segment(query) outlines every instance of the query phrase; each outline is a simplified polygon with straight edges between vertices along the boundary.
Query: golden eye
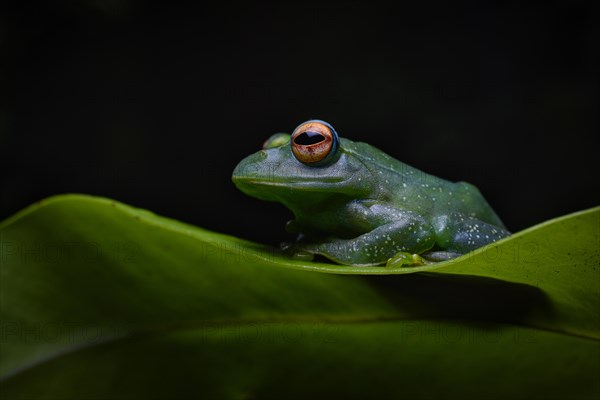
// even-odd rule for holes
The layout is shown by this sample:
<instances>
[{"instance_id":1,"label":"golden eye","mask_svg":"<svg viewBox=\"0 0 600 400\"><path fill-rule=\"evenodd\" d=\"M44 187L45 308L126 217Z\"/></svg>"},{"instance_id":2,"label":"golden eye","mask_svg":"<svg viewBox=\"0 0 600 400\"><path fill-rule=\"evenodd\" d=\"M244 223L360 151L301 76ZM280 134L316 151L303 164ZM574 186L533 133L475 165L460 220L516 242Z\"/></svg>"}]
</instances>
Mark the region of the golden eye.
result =
<instances>
[{"instance_id":1,"label":"golden eye","mask_svg":"<svg viewBox=\"0 0 600 400\"><path fill-rule=\"evenodd\" d=\"M294 155L301 163L312 164L317 163L325 159L329 154L333 154L337 148L338 139L337 134L331 125L323 121L317 120L310 120L299 125L294 131L291 137L291 147Z\"/></svg>"}]
</instances>

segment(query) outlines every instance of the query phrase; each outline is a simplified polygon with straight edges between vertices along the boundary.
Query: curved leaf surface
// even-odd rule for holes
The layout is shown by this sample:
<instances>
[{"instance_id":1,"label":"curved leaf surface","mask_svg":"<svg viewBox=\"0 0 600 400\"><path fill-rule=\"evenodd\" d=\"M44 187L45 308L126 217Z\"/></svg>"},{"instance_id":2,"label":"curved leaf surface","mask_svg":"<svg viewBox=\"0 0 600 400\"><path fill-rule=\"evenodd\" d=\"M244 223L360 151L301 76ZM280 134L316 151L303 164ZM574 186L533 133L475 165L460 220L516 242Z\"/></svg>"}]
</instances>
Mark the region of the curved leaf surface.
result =
<instances>
[{"instance_id":1,"label":"curved leaf surface","mask_svg":"<svg viewBox=\"0 0 600 400\"><path fill-rule=\"evenodd\" d=\"M393 270L383 267L365 269L290 260L269 247L204 230L107 199L76 195L49 198L0 223L0 388L5 398L173 398L194 397L245 398L337 396L356 398L384 396L407 397L460 396L464 398L547 397L591 398L600 394L597 377L600 372L600 333L599 208L544 223L452 261L431 266Z\"/></svg>"}]
</instances>

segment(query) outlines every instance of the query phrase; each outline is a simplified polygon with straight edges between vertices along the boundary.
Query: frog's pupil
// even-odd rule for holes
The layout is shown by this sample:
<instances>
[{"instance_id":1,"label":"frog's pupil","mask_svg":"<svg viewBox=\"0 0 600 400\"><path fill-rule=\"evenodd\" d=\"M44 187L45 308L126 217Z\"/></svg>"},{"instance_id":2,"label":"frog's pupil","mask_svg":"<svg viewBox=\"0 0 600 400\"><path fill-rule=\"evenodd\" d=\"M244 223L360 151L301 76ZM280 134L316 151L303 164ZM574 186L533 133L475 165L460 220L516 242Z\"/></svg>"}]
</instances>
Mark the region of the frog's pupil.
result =
<instances>
[{"instance_id":1,"label":"frog's pupil","mask_svg":"<svg viewBox=\"0 0 600 400\"><path fill-rule=\"evenodd\" d=\"M310 145L318 143L323 141L326 138L318 132L306 131L295 137L294 141L295 143L301 145Z\"/></svg>"}]
</instances>

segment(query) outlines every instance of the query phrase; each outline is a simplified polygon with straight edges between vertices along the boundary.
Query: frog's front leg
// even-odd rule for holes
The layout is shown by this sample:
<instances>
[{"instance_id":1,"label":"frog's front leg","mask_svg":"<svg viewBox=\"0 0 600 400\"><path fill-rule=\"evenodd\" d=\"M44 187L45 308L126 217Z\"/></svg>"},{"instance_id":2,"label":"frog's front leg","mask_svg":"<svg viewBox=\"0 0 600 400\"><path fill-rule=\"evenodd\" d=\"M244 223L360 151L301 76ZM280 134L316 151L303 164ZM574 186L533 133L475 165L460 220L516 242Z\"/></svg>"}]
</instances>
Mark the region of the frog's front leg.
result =
<instances>
[{"instance_id":1,"label":"frog's front leg","mask_svg":"<svg viewBox=\"0 0 600 400\"><path fill-rule=\"evenodd\" d=\"M386 263L389 259L394 258L400 260L403 256L407 261L400 264L408 264L413 263L407 258L432 248L435 242L435 234L432 227L421 218L411 213L405 213L401 218L377 227L370 231L355 238L349 239L335 239L329 242L300 245L297 249L306 251L310 253L319 254L341 264L352 265L378 265ZM418 261L414 257L412 261Z\"/></svg>"}]
</instances>

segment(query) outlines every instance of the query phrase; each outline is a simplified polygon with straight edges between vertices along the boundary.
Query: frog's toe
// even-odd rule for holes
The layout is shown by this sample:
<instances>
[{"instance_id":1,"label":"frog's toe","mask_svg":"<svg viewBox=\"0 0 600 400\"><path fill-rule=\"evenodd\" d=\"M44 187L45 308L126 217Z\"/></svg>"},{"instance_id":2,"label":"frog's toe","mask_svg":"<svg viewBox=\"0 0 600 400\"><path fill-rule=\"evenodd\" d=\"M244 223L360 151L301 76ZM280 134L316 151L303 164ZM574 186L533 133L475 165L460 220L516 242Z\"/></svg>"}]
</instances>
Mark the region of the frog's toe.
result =
<instances>
[{"instance_id":1,"label":"frog's toe","mask_svg":"<svg viewBox=\"0 0 600 400\"><path fill-rule=\"evenodd\" d=\"M459 257L463 255L460 253L448 251L427 251L429 252L422 253L421 256L428 261L437 262L441 262L450 260Z\"/></svg>"},{"instance_id":2,"label":"frog's toe","mask_svg":"<svg viewBox=\"0 0 600 400\"><path fill-rule=\"evenodd\" d=\"M314 258L314 252L310 251L306 246L299 245L295 243L285 242L281 242L280 246L284 254L296 260L305 261L312 261Z\"/></svg>"},{"instance_id":3,"label":"frog's toe","mask_svg":"<svg viewBox=\"0 0 600 400\"><path fill-rule=\"evenodd\" d=\"M314 258L314 254L306 251L296 251L292 256L292 257L294 260L303 261L312 261Z\"/></svg>"},{"instance_id":4,"label":"frog's toe","mask_svg":"<svg viewBox=\"0 0 600 400\"><path fill-rule=\"evenodd\" d=\"M388 260L386 264L386 268L390 268L411 267L425 265L429 263L418 254L413 254L405 252L398 252L392 257Z\"/></svg>"}]
</instances>

